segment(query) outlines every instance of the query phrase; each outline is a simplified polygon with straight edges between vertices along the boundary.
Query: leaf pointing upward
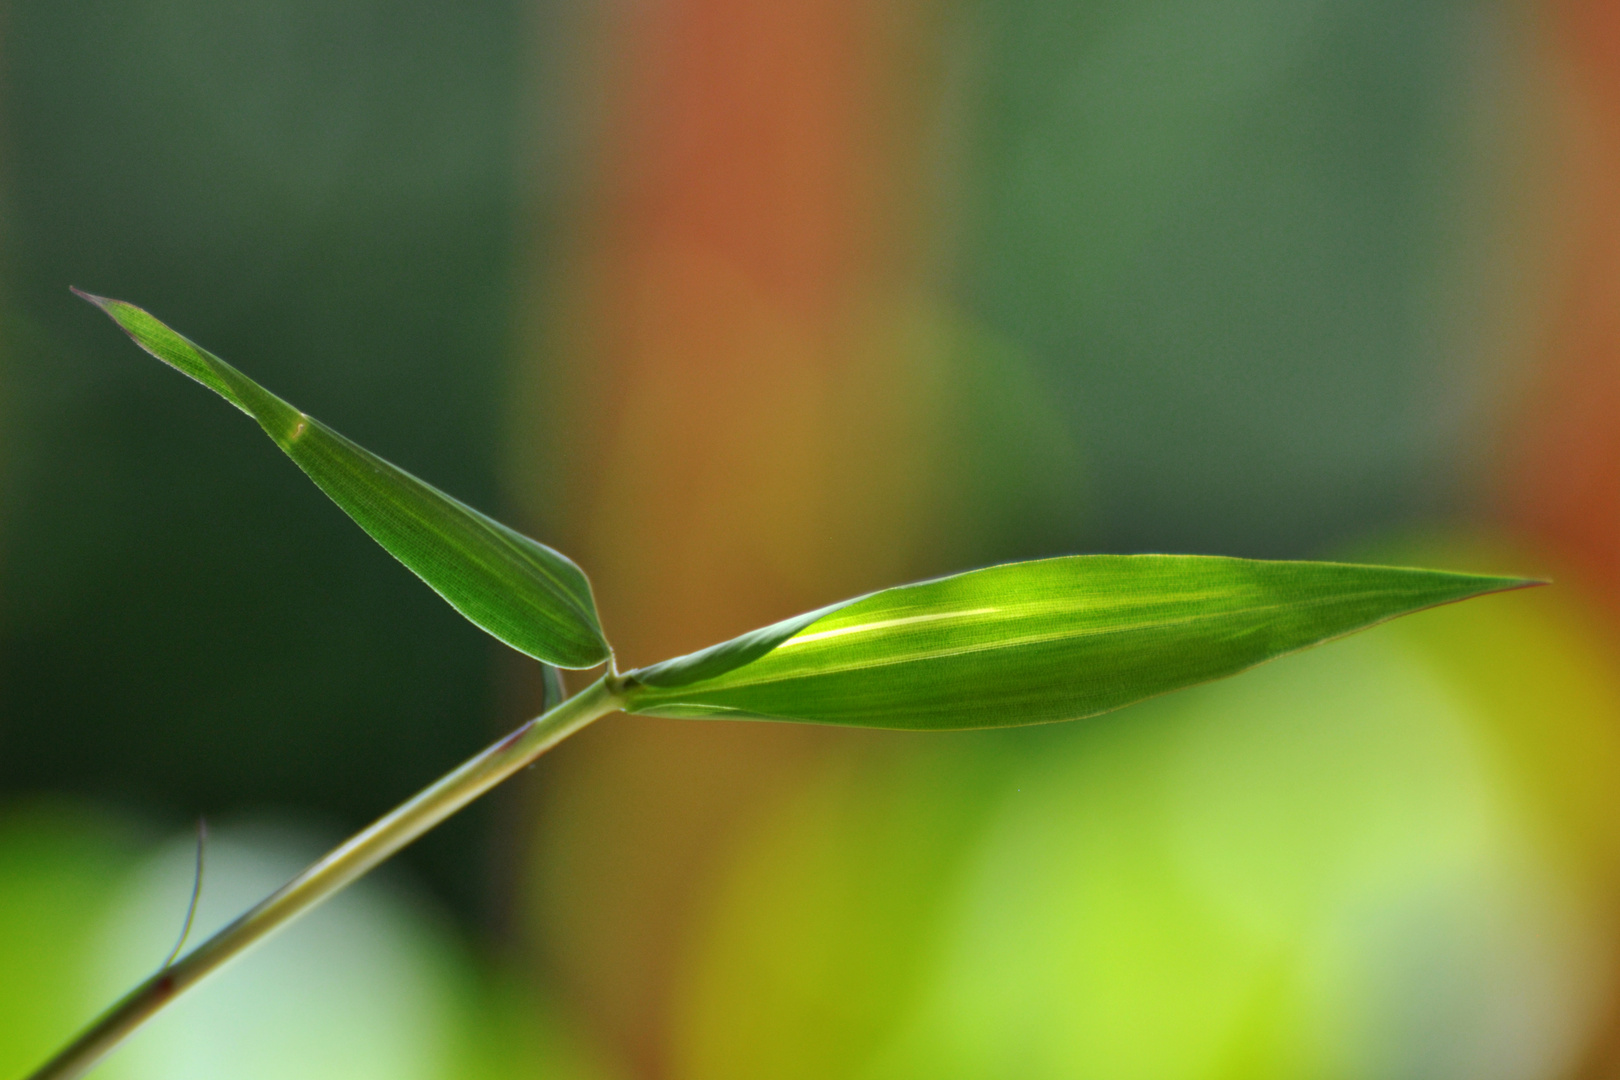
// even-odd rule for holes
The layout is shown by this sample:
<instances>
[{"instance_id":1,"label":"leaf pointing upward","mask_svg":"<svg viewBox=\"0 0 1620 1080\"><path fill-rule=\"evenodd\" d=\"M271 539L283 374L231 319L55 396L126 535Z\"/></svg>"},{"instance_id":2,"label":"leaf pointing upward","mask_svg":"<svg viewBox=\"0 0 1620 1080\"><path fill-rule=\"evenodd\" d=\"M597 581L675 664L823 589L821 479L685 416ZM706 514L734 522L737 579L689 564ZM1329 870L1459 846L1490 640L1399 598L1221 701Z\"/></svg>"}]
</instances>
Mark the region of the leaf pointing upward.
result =
<instances>
[{"instance_id":1,"label":"leaf pointing upward","mask_svg":"<svg viewBox=\"0 0 1620 1080\"><path fill-rule=\"evenodd\" d=\"M142 309L128 303L73 291L101 308L145 350L223 396L254 419L299 467L369 534L473 623L520 651L557 666L583 669L606 660L611 653L603 636L587 577L570 559L463 504L354 443L269 392L224 361L186 339Z\"/></svg>"},{"instance_id":2,"label":"leaf pointing upward","mask_svg":"<svg viewBox=\"0 0 1620 1080\"><path fill-rule=\"evenodd\" d=\"M665 716L775 719L874 727L925 729L980 728L1076 719L1225 675L1402 614L1477 595L1536 583L1527 580L1391 567L1166 555L1064 557L1004 565L883 591L791 619L708 650L628 673L627 711Z\"/></svg>"}]
</instances>

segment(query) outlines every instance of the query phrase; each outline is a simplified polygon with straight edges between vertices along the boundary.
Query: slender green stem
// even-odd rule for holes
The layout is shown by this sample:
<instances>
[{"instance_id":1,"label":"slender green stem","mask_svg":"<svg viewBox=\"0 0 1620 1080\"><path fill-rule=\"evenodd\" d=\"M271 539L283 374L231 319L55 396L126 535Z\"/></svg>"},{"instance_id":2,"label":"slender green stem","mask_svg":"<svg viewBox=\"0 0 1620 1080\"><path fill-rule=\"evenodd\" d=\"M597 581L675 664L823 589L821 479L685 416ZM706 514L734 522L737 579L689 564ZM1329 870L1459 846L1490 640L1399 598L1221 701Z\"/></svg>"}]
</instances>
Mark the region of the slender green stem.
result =
<instances>
[{"instance_id":1,"label":"slender green stem","mask_svg":"<svg viewBox=\"0 0 1620 1080\"><path fill-rule=\"evenodd\" d=\"M622 700L614 677L608 676L513 732L345 842L171 966L165 968L127 994L28 1080L71 1080L84 1074L118 1043L177 996L268 935L352 883L406 845L582 727L622 706Z\"/></svg>"}]
</instances>

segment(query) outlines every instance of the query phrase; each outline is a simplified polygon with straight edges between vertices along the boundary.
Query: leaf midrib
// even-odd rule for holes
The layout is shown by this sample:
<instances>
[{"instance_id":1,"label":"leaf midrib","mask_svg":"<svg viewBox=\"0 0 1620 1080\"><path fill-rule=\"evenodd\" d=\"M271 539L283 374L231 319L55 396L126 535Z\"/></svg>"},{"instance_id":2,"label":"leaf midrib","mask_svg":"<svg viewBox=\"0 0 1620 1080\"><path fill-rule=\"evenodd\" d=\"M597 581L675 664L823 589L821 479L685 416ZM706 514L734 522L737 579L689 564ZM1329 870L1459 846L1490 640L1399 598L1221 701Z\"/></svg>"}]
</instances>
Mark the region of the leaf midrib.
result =
<instances>
[{"instance_id":1,"label":"leaf midrib","mask_svg":"<svg viewBox=\"0 0 1620 1080\"><path fill-rule=\"evenodd\" d=\"M876 669L904 664L1045 643L1058 640L1097 637L1194 624L1198 622L1232 617L1237 614L1258 614L1284 609L1301 609L1355 602L1398 593L1402 590L1385 588L1304 600L1252 605L1247 607L1187 615L1179 618L1143 621L1126 624L1029 633L1016 637L949 648L939 648L892 657L851 660L843 663L823 664L802 672L767 674L754 678L731 678L720 676L707 686L682 688L686 690L733 690L809 677ZM777 647L776 652L792 644L794 638ZM737 670L746 671L752 664Z\"/></svg>"}]
</instances>

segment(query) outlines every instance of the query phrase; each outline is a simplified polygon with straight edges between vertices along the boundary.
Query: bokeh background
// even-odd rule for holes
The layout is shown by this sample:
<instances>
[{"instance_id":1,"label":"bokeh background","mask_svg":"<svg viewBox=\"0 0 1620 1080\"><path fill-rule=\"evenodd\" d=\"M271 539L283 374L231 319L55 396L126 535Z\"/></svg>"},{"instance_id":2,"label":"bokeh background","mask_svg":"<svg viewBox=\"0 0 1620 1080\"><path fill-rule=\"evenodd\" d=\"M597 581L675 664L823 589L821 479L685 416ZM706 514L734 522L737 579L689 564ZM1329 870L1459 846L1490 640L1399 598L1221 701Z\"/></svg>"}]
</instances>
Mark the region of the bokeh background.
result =
<instances>
[{"instance_id":1,"label":"bokeh background","mask_svg":"<svg viewBox=\"0 0 1620 1080\"><path fill-rule=\"evenodd\" d=\"M67 286L136 301L368 447L570 553L590 572L622 663L647 663L859 591L1011 558L1090 550L1361 558L1554 576L1557 586L1427 613L1235 679L1081 724L938 736L617 718L601 722L318 914L192 994L108 1061L106 1077L866 1080L1620 1078L1620 9L1610 0L463 0L249 0L6 0L0 28L0 1076L20 1075L170 950L191 893L195 818L212 824L198 930L222 923L321 851L539 708L539 673L471 628L350 524L243 417L143 355Z\"/></svg>"}]
</instances>

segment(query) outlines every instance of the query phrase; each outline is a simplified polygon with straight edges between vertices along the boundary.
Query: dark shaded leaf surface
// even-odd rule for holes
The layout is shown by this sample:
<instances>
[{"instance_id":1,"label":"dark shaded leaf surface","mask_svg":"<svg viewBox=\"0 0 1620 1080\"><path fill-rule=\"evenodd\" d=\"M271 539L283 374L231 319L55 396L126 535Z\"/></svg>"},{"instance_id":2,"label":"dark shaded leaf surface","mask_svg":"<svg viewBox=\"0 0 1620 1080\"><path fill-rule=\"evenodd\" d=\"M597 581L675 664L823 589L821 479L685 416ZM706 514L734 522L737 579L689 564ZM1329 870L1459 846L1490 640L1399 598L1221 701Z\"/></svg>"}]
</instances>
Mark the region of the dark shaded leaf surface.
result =
<instances>
[{"instance_id":1,"label":"dark shaded leaf surface","mask_svg":"<svg viewBox=\"0 0 1620 1080\"><path fill-rule=\"evenodd\" d=\"M271 393L216 356L199 347L134 304L79 293L103 309L145 350L210 388L255 419L285 453L361 527L472 622L519 651L561 667L583 669L609 657L587 578L570 559L469 507L361 447Z\"/></svg>"}]
</instances>

